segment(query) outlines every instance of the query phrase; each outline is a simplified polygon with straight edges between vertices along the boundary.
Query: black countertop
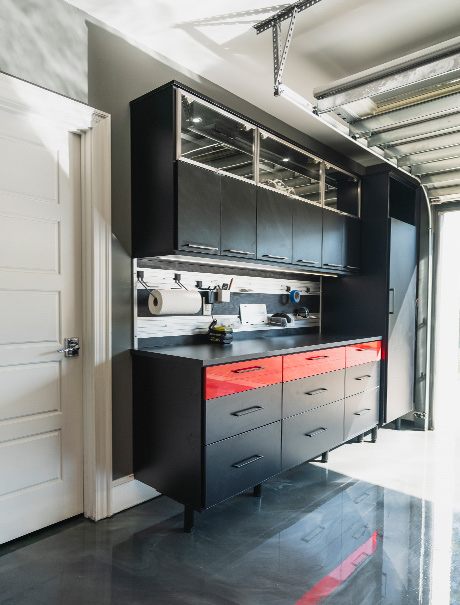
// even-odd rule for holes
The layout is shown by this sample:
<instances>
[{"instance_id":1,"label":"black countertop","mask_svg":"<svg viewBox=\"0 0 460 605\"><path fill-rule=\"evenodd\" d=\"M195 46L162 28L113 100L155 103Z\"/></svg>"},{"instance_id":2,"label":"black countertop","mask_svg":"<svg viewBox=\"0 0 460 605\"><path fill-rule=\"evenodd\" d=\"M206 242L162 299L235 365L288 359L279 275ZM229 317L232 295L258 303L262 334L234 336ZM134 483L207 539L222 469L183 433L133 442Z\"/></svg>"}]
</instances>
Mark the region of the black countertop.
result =
<instances>
[{"instance_id":1,"label":"black countertop","mask_svg":"<svg viewBox=\"0 0 460 605\"><path fill-rule=\"evenodd\" d=\"M381 336L370 336L363 338L354 338L349 335L321 334L298 335L266 338L258 338L236 341L228 345L208 344L185 345L142 349L133 349L131 354L159 358L168 358L175 357L197 361L204 366L208 366L279 355L283 355L312 350L357 344L374 341L381 340Z\"/></svg>"}]
</instances>

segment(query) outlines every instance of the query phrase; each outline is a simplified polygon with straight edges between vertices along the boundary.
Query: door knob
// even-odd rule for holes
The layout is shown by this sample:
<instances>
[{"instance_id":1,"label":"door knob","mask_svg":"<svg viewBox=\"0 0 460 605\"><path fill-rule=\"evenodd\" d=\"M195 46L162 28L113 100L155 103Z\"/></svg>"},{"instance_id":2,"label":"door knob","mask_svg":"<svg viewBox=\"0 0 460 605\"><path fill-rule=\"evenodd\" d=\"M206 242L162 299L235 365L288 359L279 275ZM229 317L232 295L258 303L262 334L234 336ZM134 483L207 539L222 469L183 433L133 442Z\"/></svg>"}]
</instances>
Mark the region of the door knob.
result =
<instances>
[{"instance_id":1,"label":"door knob","mask_svg":"<svg viewBox=\"0 0 460 605\"><path fill-rule=\"evenodd\" d=\"M65 353L65 357L70 357L79 356L79 352L80 348L79 343L79 337L75 337L71 338L64 338L64 344L65 348L56 351L60 353Z\"/></svg>"}]
</instances>

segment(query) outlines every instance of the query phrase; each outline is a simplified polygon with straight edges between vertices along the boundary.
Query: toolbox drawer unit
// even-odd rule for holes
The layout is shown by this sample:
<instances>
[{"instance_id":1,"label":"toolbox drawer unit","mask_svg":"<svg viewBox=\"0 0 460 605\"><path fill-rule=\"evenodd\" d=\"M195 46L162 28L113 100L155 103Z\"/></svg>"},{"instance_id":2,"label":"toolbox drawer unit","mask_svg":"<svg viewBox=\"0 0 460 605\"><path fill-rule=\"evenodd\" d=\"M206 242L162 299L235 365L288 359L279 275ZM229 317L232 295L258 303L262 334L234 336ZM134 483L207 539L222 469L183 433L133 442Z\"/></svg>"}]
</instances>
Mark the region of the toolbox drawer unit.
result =
<instances>
[{"instance_id":1,"label":"toolbox drawer unit","mask_svg":"<svg viewBox=\"0 0 460 605\"><path fill-rule=\"evenodd\" d=\"M311 349L291 354L288 348L267 356L222 363L227 357L206 358L206 344L201 347L201 354L184 356L162 353L167 350L134 351L134 465L136 478L185 505L185 530L192 531L194 511L202 511L250 488L255 488L255 495L259 494L261 483L287 469L321 455L327 461L327 452L348 440L372 429L375 440L379 415L379 375L380 339L357 344Z\"/></svg>"}]
</instances>

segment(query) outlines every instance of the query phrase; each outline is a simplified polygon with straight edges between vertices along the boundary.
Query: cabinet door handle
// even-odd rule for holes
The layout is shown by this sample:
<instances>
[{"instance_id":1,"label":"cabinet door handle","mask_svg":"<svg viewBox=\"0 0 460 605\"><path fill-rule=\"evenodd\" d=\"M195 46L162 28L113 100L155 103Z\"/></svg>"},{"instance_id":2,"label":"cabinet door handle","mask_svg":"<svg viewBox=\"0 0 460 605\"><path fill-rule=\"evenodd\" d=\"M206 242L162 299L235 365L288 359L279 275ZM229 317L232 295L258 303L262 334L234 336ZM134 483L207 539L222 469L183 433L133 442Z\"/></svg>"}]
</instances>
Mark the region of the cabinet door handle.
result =
<instances>
[{"instance_id":1,"label":"cabinet door handle","mask_svg":"<svg viewBox=\"0 0 460 605\"><path fill-rule=\"evenodd\" d=\"M219 248L210 246L194 244L186 243L188 244L183 244L186 246L192 248L207 250L214 250L212 251L219 250L217 249Z\"/></svg>"},{"instance_id":2,"label":"cabinet door handle","mask_svg":"<svg viewBox=\"0 0 460 605\"><path fill-rule=\"evenodd\" d=\"M223 251L227 252L236 253L240 254L249 255L254 255L254 252L245 251L230 249L226 250Z\"/></svg>"},{"instance_id":3,"label":"cabinet door handle","mask_svg":"<svg viewBox=\"0 0 460 605\"><path fill-rule=\"evenodd\" d=\"M238 469L247 465L255 462L262 459L265 456L261 455L256 455L236 463L232 465L233 467Z\"/></svg>"},{"instance_id":4,"label":"cabinet door handle","mask_svg":"<svg viewBox=\"0 0 460 605\"><path fill-rule=\"evenodd\" d=\"M237 417L243 416L251 413L259 411L264 409L264 407L262 406L256 406L252 407L235 412L231 414Z\"/></svg>"},{"instance_id":5,"label":"cabinet door handle","mask_svg":"<svg viewBox=\"0 0 460 605\"><path fill-rule=\"evenodd\" d=\"M389 291L390 298L389 303L389 314L394 314L395 310L395 288L390 288Z\"/></svg>"},{"instance_id":6,"label":"cabinet door handle","mask_svg":"<svg viewBox=\"0 0 460 605\"><path fill-rule=\"evenodd\" d=\"M364 415L371 411L371 409L369 408L367 409L365 409L359 412L355 412L354 415L358 415L359 416Z\"/></svg>"},{"instance_id":7,"label":"cabinet door handle","mask_svg":"<svg viewBox=\"0 0 460 605\"><path fill-rule=\"evenodd\" d=\"M247 368L245 369L233 370L234 373L242 373L255 371L264 369L264 367L262 366L256 366L258 367Z\"/></svg>"},{"instance_id":8,"label":"cabinet door handle","mask_svg":"<svg viewBox=\"0 0 460 605\"><path fill-rule=\"evenodd\" d=\"M307 361L313 360L324 359L330 357L327 355L323 356L320 356L305 358Z\"/></svg>"},{"instance_id":9,"label":"cabinet door handle","mask_svg":"<svg viewBox=\"0 0 460 605\"><path fill-rule=\"evenodd\" d=\"M359 381L364 379L367 378L371 378L371 375L364 375L360 377L356 377L355 380L359 380Z\"/></svg>"},{"instance_id":10,"label":"cabinet door handle","mask_svg":"<svg viewBox=\"0 0 460 605\"><path fill-rule=\"evenodd\" d=\"M306 433L305 436L309 437L313 437L318 435L327 430L327 428L320 428L310 433Z\"/></svg>"},{"instance_id":11,"label":"cabinet door handle","mask_svg":"<svg viewBox=\"0 0 460 605\"><path fill-rule=\"evenodd\" d=\"M315 390L308 392L304 393L307 395L316 395L329 390L326 388L320 388Z\"/></svg>"},{"instance_id":12,"label":"cabinet door handle","mask_svg":"<svg viewBox=\"0 0 460 605\"><path fill-rule=\"evenodd\" d=\"M319 264L319 261L315 261L300 259L298 259L297 262L299 262L309 264L315 265Z\"/></svg>"},{"instance_id":13,"label":"cabinet door handle","mask_svg":"<svg viewBox=\"0 0 460 605\"><path fill-rule=\"evenodd\" d=\"M325 263L324 263L324 266L331 267L343 268L341 267L343 266L339 264Z\"/></svg>"},{"instance_id":14,"label":"cabinet door handle","mask_svg":"<svg viewBox=\"0 0 460 605\"><path fill-rule=\"evenodd\" d=\"M348 269L354 269L358 270L359 268L359 267L347 265L343 268Z\"/></svg>"},{"instance_id":15,"label":"cabinet door handle","mask_svg":"<svg viewBox=\"0 0 460 605\"><path fill-rule=\"evenodd\" d=\"M279 256L267 254L265 254L262 256L274 259L285 260L287 260L288 257Z\"/></svg>"}]
</instances>

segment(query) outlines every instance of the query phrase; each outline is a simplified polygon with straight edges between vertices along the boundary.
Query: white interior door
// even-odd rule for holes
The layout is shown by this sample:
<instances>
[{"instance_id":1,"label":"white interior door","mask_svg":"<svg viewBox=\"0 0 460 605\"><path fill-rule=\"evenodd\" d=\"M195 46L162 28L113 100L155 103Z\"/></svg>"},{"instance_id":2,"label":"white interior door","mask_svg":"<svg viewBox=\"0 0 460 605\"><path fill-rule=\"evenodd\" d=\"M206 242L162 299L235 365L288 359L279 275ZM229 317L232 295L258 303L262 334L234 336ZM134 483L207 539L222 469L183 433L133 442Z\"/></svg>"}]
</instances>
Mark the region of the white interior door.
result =
<instances>
[{"instance_id":1,"label":"white interior door","mask_svg":"<svg viewBox=\"0 0 460 605\"><path fill-rule=\"evenodd\" d=\"M82 362L81 357L67 358L57 350L63 348L65 337L79 337L83 355L82 333L81 212L80 177L80 136L70 133L63 124L46 117L3 105L0 109L0 507L0 544L82 512L83 508Z\"/></svg>"}]
</instances>

